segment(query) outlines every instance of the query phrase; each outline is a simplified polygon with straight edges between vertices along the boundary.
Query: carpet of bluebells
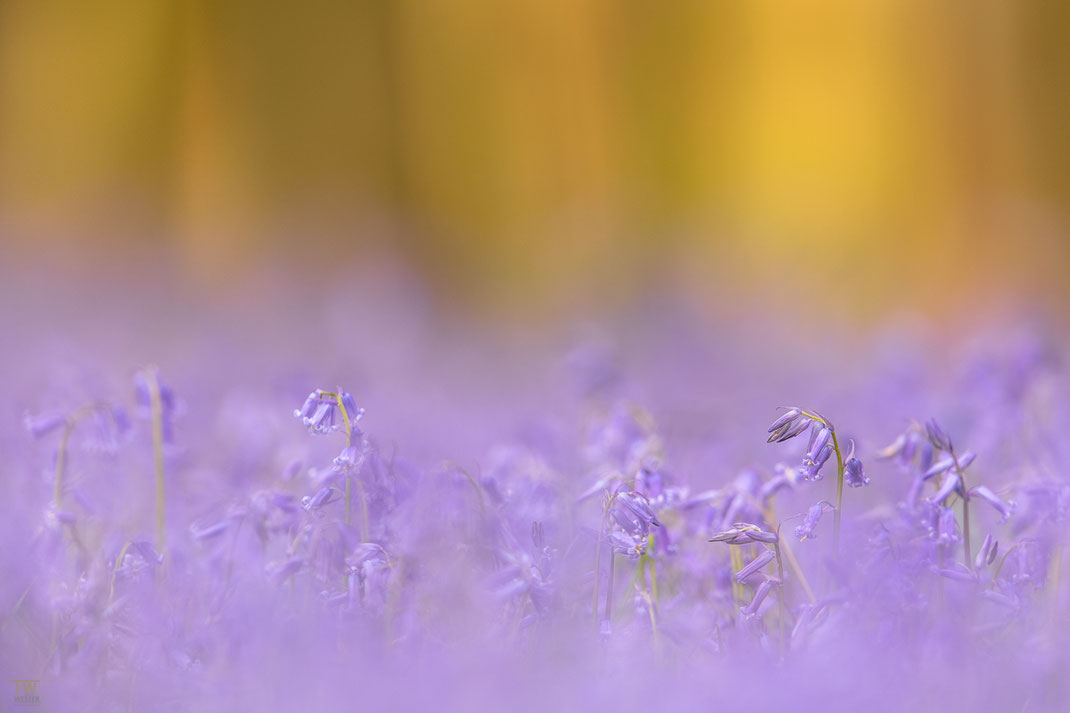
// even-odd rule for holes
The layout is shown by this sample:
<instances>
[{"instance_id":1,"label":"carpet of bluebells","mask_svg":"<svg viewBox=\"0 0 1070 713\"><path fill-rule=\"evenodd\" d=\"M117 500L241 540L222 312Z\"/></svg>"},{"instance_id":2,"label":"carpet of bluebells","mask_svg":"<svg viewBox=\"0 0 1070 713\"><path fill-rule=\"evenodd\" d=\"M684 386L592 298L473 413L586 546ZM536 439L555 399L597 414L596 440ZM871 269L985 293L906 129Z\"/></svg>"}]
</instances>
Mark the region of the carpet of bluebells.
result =
<instances>
[{"instance_id":1,"label":"carpet of bluebells","mask_svg":"<svg viewBox=\"0 0 1070 713\"><path fill-rule=\"evenodd\" d=\"M0 666L7 679L38 679L39 709L60 711L677 709L1058 711L1070 708L1067 572L1063 568L1070 502L1070 394L1058 330L1022 327L954 332L906 324L860 335L719 323L656 307L628 322L542 339L502 340L420 303L386 314L382 303L334 293L290 305L250 302L223 310L144 305L114 293L99 314L62 317L63 297L43 307L52 317L8 315L0 433L3 565L0 587Z\"/></svg>"}]
</instances>

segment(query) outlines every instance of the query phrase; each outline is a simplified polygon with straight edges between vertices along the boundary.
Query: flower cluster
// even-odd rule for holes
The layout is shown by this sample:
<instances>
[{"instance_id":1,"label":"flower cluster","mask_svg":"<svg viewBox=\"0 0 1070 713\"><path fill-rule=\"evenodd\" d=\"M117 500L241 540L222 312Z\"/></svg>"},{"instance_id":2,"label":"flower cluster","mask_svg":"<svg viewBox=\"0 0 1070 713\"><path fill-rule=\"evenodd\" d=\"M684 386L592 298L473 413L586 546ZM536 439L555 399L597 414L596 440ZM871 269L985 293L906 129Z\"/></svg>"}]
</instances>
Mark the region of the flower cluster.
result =
<instances>
[{"instance_id":1,"label":"flower cluster","mask_svg":"<svg viewBox=\"0 0 1070 713\"><path fill-rule=\"evenodd\" d=\"M997 387L999 410L968 403L941 424L900 421L898 412L923 413L931 398L889 400L885 409L856 408L870 392L860 386L849 401L828 397L842 432L813 408L789 408L771 423L762 446L761 424L748 423L741 408L723 406L722 418L697 418L653 397L646 407L618 392L628 384L614 362L611 378L586 365L574 400L513 424L502 416L432 415L409 431L408 420L421 409L371 408L375 428L357 429L364 412L348 392L287 385L281 394L218 396L191 374L139 370L130 389L98 399L26 398L13 413L28 413L16 438L0 433L13 500L0 526L19 551L0 590L0 652L56 686L56 709L77 709L76 692L93 690L92 710L272 708L282 704L257 696L265 680L281 671L361 694L373 709L388 709L413 676L427 675L432 696L473 675L503 680L498 709L535 676L572 696L588 677L598 691L625 690L645 706L693 702L715 685L740 706L759 689L784 710L832 684L827 661L870 661L852 669L852 680L887 693L886 675L919 682L916 695L892 690L890 708L909 709L933 691L959 693L944 674L999 667L1001 681L969 680L988 697L961 701L968 710L1022 710L1021 691L1036 691L1038 710L1060 710L1066 698L1045 688L1065 662L1065 548L1070 542L1070 481L1060 467L1067 455L1056 414L1067 393L1029 372L1045 361L1009 368L1014 389ZM335 708L329 695L307 705ZM884 394L883 372L868 387ZM869 450L900 430L890 447Z\"/></svg>"}]
</instances>

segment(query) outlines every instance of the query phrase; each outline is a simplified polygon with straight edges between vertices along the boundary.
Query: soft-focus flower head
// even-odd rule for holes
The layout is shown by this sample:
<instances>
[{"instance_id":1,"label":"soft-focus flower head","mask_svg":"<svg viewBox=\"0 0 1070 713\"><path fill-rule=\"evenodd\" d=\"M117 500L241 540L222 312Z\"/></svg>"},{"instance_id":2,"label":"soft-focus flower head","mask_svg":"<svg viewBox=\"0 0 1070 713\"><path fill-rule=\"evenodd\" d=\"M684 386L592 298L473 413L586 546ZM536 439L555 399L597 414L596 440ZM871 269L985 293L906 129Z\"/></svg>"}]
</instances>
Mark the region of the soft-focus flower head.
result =
<instances>
[{"instance_id":1,"label":"soft-focus flower head","mask_svg":"<svg viewBox=\"0 0 1070 713\"><path fill-rule=\"evenodd\" d=\"M767 438L767 443L781 443L791 439L805 431L814 421L815 417L796 407L789 408L770 425L767 432L771 435Z\"/></svg>"},{"instance_id":2,"label":"soft-focus flower head","mask_svg":"<svg viewBox=\"0 0 1070 713\"><path fill-rule=\"evenodd\" d=\"M158 370L153 365L135 372L134 379L137 413L142 419L149 420L157 417L157 408L164 443L170 444L174 443L174 422L183 410L171 386L160 379Z\"/></svg>"},{"instance_id":3,"label":"soft-focus flower head","mask_svg":"<svg viewBox=\"0 0 1070 713\"><path fill-rule=\"evenodd\" d=\"M762 604L774 586L774 580L766 579L758 587L752 600L740 609L740 613L747 618L753 617L758 614Z\"/></svg>"},{"instance_id":4,"label":"soft-focus flower head","mask_svg":"<svg viewBox=\"0 0 1070 713\"><path fill-rule=\"evenodd\" d=\"M810 506L804 518L803 523L796 527L794 531L795 536L801 541L816 538L815 530L821 519L825 511L834 509L831 503L824 501L820 501Z\"/></svg>"},{"instance_id":5,"label":"soft-focus flower head","mask_svg":"<svg viewBox=\"0 0 1070 713\"><path fill-rule=\"evenodd\" d=\"M718 533L707 541L712 542L723 542L730 545L744 545L756 542L767 543L775 543L779 541L776 533L763 530L759 526L749 523L735 523L731 529Z\"/></svg>"},{"instance_id":6,"label":"soft-focus flower head","mask_svg":"<svg viewBox=\"0 0 1070 713\"><path fill-rule=\"evenodd\" d=\"M359 432L355 424L364 416L364 409L357 407L352 396L339 388L336 393L318 389L310 393L301 407L293 412L313 434L325 435L338 431Z\"/></svg>"},{"instance_id":7,"label":"soft-focus flower head","mask_svg":"<svg viewBox=\"0 0 1070 713\"><path fill-rule=\"evenodd\" d=\"M36 415L25 414L23 420L24 426L34 439L44 438L43 437L67 424L69 418L67 414L59 411L53 411Z\"/></svg>"},{"instance_id":8,"label":"soft-focus flower head","mask_svg":"<svg viewBox=\"0 0 1070 713\"><path fill-rule=\"evenodd\" d=\"M855 455L855 446L852 439L849 452L846 457L844 463L844 477L846 484L850 487L861 487L869 484L870 480L865 474L862 462Z\"/></svg>"},{"instance_id":9,"label":"soft-focus flower head","mask_svg":"<svg viewBox=\"0 0 1070 713\"><path fill-rule=\"evenodd\" d=\"M995 540L991 534L987 534L983 543L976 556L974 564L976 569L980 570L994 562L998 554L999 548L999 543Z\"/></svg>"},{"instance_id":10,"label":"soft-focus flower head","mask_svg":"<svg viewBox=\"0 0 1070 713\"><path fill-rule=\"evenodd\" d=\"M911 471L916 469L923 472L929 469L934 457L934 448L923 427L916 422L912 422L907 430L901 434L889 445L879 451L876 456L880 460L894 460L902 470Z\"/></svg>"},{"instance_id":11,"label":"soft-focus flower head","mask_svg":"<svg viewBox=\"0 0 1070 713\"><path fill-rule=\"evenodd\" d=\"M926 431L928 439L936 449L950 453L953 449L951 439L939 424L935 418L931 418L926 423Z\"/></svg>"},{"instance_id":12,"label":"soft-focus flower head","mask_svg":"<svg viewBox=\"0 0 1070 713\"><path fill-rule=\"evenodd\" d=\"M640 532L629 532L619 529L615 529L608 535L608 540L614 552L620 554L626 554L630 559L635 559L644 554L648 545L648 537Z\"/></svg>"},{"instance_id":13,"label":"soft-focus flower head","mask_svg":"<svg viewBox=\"0 0 1070 713\"><path fill-rule=\"evenodd\" d=\"M969 494L980 498L990 505L1000 514L1001 522L1006 522L1012 515L1016 506L1014 501L1007 502L1002 499L986 486L981 485L971 489Z\"/></svg>"},{"instance_id":14,"label":"soft-focus flower head","mask_svg":"<svg viewBox=\"0 0 1070 713\"><path fill-rule=\"evenodd\" d=\"M763 549L762 552L736 573L736 578L737 582L742 583L753 574L759 571L775 559L775 553L770 549Z\"/></svg>"},{"instance_id":15,"label":"soft-focus flower head","mask_svg":"<svg viewBox=\"0 0 1070 713\"><path fill-rule=\"evenodd\" d=\"M33 438L40 439L60 429L66 429L62 447L66 447L67 439L80 423L89 418L91 427L87 430L84 445L90 451L112 455L118 452L122 438L130 432L130 422L125 410L120 406L105 400L95 400L71 412L52 411L38 415L25 414L23 421L24 425Z\"/></svg>"},{"instance_id":16,"label":"soft-focus flower head","mask_svg":"<svg viewBox=\"0 0 1070 713\"><path fill-rule=\"evenodd\" d=\"M974 453L967 451L958 456L954 457L949 455L942 458L938 461L930 466L922 475L923 479L929 479L936 475L942 474L956 467L957 460L957 470L963 470L967 467L972 464L976 457Z\"/></svg>"},{"instance_id":17,"label":"soft-focus flower head","mask_svg":"<svg viewBox=\"0 0 1070 713\"><path fill-rule=\"evenodd\" d=\"M774 467L774 476L767 481L763 483L758 493L758 498L763 504L767 502L782 490L794 488L800 481L804 480L803 473L798 469L783 463L777 463Z\"/></svg>"}]
</instances>

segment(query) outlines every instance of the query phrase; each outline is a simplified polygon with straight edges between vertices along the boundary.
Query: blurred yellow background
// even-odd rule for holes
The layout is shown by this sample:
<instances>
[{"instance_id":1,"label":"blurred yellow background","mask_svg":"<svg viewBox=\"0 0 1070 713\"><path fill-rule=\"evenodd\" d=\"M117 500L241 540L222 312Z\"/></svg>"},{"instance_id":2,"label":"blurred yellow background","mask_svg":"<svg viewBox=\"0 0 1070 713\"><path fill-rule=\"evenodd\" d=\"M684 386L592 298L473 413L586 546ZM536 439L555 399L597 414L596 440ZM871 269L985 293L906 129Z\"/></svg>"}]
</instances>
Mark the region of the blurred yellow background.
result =
<instances>
[{"instance_id":1,"label":"blurred yellow background","mask_svg":"<svg viewBox=\"0 0 1070 713\"><path fill-rule=\"evenodd\" d=\"M1013 300L1063 311L1070 255L1065 239L1070 205L1070 4L997 1L644 2L580 0L310 0L302 3L177 0L6 0L0 4L0 221L5 241L27 254L46 253L103 261L162 253L200 282L222 281L251 267L281 261L307 269L394 255L413 265L448 299L554 313L583 303L620 304L665 286L718 308L731 295L761 295L771 307L800 295L866 317L895 309L992 309Z\"/></svg>"}]
</instances>

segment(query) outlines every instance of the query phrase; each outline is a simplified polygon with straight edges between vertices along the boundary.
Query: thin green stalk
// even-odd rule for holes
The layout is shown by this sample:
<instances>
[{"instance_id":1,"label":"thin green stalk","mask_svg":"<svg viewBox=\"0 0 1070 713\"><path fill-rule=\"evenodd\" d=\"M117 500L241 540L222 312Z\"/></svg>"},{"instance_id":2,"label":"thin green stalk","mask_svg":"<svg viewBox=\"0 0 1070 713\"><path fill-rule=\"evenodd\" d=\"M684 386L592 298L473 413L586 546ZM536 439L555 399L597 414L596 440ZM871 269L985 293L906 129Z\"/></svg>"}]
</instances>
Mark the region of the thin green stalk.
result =
<instances>
[{"instance_id":1,"label":"thin green stalk","mask_svg":"<svg viewBox=\"0 0 1070 713\"><path fill-rule=\"evenodd\" d=\"M1060 580L1062 555L1063 549L1063 545L1056 545L1053 552L1049 572L1050 589L1049 610L1048 614L1049 624L1052 632L1056 631L1056 616L1058 605L1058 593Z\"/></svg>"},{"instance_id":2,"label":"thin green stalk","mask_svg":"<svg viewBox=\"0 0 1070 713\"><path fill-rule=\"evenodd\" d=\"M66 423L60 441L57 453L54 477L54 489L53 502L57 510L60 508L63 491L63 482L65 471L67 452L69 440L76 423L75 417L71 416Z\"/></svg>"},{"instance_id":3,"label":"thin green stalk","mask_svg":"<svg viewBox=\"0 0 1070 713\"><path fill-rule=\"evenodd\" d=\"M342 414L345 428L346 449L351 446L351 422L340 393L333 395ZM347 473L346 477L345 492L345 523L348 527L351 523L351 476Z\"/></svg>"},{"instance_id":4,"label":"thin green stalk","mask_svg":"<svg viewBox=\"0 0 1070 713\"><path fill-rule=\"evenodd\" d=\"M163 411L159 384L156 370L153 366L145 370L147 387L149 391L152 420L152 429L156 494L156 513L157 547L161 553L165 553L165 539L166 535L165 520L165 489L163 443Z\"/></svg>"},{"instance_id":5,"label":"thin green stalk","mask_svg":"<svg viewBox=\"0 0 1070 713\"><path fill-rule=\"evenodd\" d=\"M738 547L734 546L729 546L731 566L733 574L737 573L743 567L742 558ZM732 580L733 597L737 608L744 604L744 595L742 583L737 581L733 575Z\"/></svg>"},{"instance_id":6,"label":"thin green stalk","mask_svg":"<svg viewBox=\"0 0 1070 713\"><path fill-rule=\"evenodd\" d=\"M79 420L98 406L96 402L84 406L73 413L66 420L58 447L54 475L54 484L53 503L58 511L62 501L64 481L70 438Z\"/></svg>"},{"instance_id":7,"label":"thin green stalk","mask_svg":"<svg viewBox=\"0 0 1070 713\"><path fill-rule=\"evenodd\" d=\"M127 541L119 553L115 561L112 574L110 581L108 601L109 605L111 603L114 597L117 574L123 560L128 549L132 543Z\"/></svg>"},{"instance_id":8,"label":"thin green stalk","mask_svg":"<svg viewBox=\"0 0 1070 713\"><path fill-rule=\"evenodd\" d=\"M651 588L651 595L655 604L658 602L658 588L655 564L655 559L653 555L646 555L649 567ZM647 552L653 552L654 548L654 535L652 532L648 537L648 543Z\"/></svg>"},{"instance_id":9,"label":"thin green stalk","mask_svg":"<svg viewBox=\"0 0 1070 713\"><path fill-rule=\"evenodd\" d=\"M779 591L777 592L778 608L778 615L780 630L781 649L783 654L787 654L786 621L784 599L785 585L783 571L783 565L779 541L774 543L774 551L777 562L779 585Z\"/></svg>"},{"instance_id":10,"label":"thin green stalk","mask_svg":"<svg viewBox=\"0 0 1070 713\"><path fill-rule=\"evenodd\" d=\"M612 552L610 554L609 573L604 611L603 620L608 622L611 621L612 612L613 590L615 567L615 558Z\"/></svg>"},{"instance_id":11,"label":"thin green stalk","mask_svg":"<svg viewBox=\"0 0 1070 713\"><path fill-rule=\"evenodd\" d=\"M784 540L782 550L783 554L789 566L798 580L811 604L816 603L816 598L791 549L788 543ZM775 508L771 505L764 509L759 503L758 505L768 523L777 522Z\"/></svg>"},{"instance_id":12,"label":"thin green stalk","mask_svg":"<svg viewBox=\"0 0 1070 713\"><path fill-rule=\"evenodd\" d=\"M835 556L838 557L840 549L840 535L842 511L842 500L844 480L844 461L835 430L830 428L833 446L837 459L837 485L836 502L834 514L834 526L833 537L834 543L833 547Z\"/></svg>"},{"instance_id":13,"label":"thin green stalk","mask_svg":"<svg viewBox=\"0 0 1070 713\"><path fill-rule=\"evenodd\" d=\"M969 507L969 492L965 481L965 477L956 454L951 450L950 454L955 465L955 469L959 476L962 490L963 514L963 538L966 564L967 568L972 571L974 567L971 553L970 532Z\"/></svg>"},{"instance_id":14,"label":"thin green stalk","mask_svg":"<svg viewBox=\"0 0 1070 713\"><path fill-rule=\"evenodd\" d=\"M609 511L616 497L615 492L607 501L603 509L603 513L596 539L596 559L594 573L593 600L593 617L596 631L598 627L598 607L599 601L600 579L601 547L602 541L606 527Z\"/></svg>"}]
</instances>

